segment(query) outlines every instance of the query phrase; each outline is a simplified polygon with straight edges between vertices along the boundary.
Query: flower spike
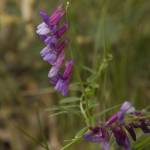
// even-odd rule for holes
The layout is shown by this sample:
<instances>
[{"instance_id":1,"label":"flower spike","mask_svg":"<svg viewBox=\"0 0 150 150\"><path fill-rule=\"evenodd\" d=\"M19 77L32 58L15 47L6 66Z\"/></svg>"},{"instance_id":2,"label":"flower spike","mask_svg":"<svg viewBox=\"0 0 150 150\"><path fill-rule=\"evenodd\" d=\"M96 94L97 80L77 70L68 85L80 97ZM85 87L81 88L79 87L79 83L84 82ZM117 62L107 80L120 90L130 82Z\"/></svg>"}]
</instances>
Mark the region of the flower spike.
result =
<instances>
[{"instance_id":1,"label":"flower spike","mask_svg":"<svg viewBox=\"0 0 150 150\"><path fill-rule=\"evenodd\" d=\"M54 85L54 88L65 96L68 94L69 79L70 79L71 74L73 66L73 64L74 64L72 60L68 61L65 62L65 53L64 51L65 47L68 43L68 39L64 37L63 36L68 29L68 22L60 23L65 13L65 11L63 5L59 5L52 13L50 17L45 11L40 11L40 15L43 21L43 22L38 25L37 28L36 32L41 38L46 46L46 47L41 50L40 54L43 60L47 62L51 65L52 65L51 69L49 70L48 77L51 84ZM65 65L65 69L63 74L61 71L61 67L62 69Z\"/></svg>"}]
</instances>

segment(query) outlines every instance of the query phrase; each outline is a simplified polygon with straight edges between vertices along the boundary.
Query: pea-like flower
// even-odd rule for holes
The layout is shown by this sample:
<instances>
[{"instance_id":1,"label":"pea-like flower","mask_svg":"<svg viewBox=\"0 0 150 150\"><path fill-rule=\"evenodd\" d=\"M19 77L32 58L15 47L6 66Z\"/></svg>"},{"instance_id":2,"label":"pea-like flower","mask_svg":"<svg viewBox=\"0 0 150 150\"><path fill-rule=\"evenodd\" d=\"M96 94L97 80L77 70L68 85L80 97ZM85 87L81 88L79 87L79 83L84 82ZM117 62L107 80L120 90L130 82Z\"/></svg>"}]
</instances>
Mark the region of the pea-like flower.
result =
<instances>
[{"instance_id":1,"label":"pea-like flower","mask_svg":"<svg viewBox=\"0 0 150 150\"><path fill-rule=\"evenodd\" d=\"M124 120L125 114L134 112L135 110L135 109L130 102L126 101L121 105L121 106L119 111L107 120L106 124L107 125L105 126L110 125L118 120L119 121L121 122L119 123L124 123Z\"/></svg>"},{"instance_id":2,"label":"pea-like flower","mask_svg":"<svg viewBox=\"0 0 150 150\"><path fill-rule=\"evenodd\" d=\"M110 136L106 128L104 127L96 127L94 128L90 128L90 131L84 135L84 138L88 141L95 142L93 143L101 142L101 146L102 150L109 150L110 145L109 144L109 136Z\"/></svg>"},{"instance_id":3,"label":"pea-like flower","mask_svg":"<svg viewBox=\"0 0 150 150\"><path fill-rule=\"evenodd\" d=\"M114 126L112 129L113 134L116 140L117 144L123 147L124 147L125 150L131 150L130 142L127 134L125 130L122 125L119 124L119 125Z\"/></svg>"},{"instance_id":4,"label":"pea-like flower","mask_svg":"<svg viewBox=\"0 0 150 150\"><path fill-rule=\"evenodd\" d=\"M62 93L62 95L66 96L68 92L68 86L72 71L74 62L72 60L67 62L66 62L65 66L65 70L62 76L60 76L55 86L55 89L60 92Z\"/></svg>"}]
</instances>

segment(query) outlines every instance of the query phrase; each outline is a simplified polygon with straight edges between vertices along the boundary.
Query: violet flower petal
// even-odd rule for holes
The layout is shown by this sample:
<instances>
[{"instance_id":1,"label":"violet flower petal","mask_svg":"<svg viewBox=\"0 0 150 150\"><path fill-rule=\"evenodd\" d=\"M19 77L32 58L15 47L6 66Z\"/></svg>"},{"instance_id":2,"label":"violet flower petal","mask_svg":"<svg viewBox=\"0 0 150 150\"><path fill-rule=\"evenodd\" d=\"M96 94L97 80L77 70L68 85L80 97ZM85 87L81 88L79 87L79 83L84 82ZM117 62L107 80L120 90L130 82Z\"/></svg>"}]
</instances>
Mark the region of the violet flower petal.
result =
<instances>
[{"instance_id":1,"label":"violet flower petal","mask_svg":"<svg viewBox=\"0 0 150 150\"><path fill-rule=\"evenodd\" d=\"M42 49L40 53L41 56L43 57L49 53L50 53L50 51L49 47L46 47Z\"/></svg>"},{"instance_id":2,"label":"violet flower petal","mask_svg":"<svg viewBox=\"0 0 150 150\"><path fill-rule=\"evenodd\" d=\"M124 117L126 113L130 113L135 111L135 109L130 102L126 101L122 104L122 105L119 112L117 113L118 117L118 120L121 121L119 122L123 124L124 122Z\"/></svg>"},{"instance_id":3,"label":"violet flower petal","mask_svg":"<svg viewBox=\"0 0 150 150\"><path fill-rule=\"evenodd\" d=\"M40 35L48 35L46 34L50 33L50 29L48 28L47 23L46 25L43 21L41 24L37 26L37 28L36 33Z\"/></svg>"},{"instance_id":4,"label":"violet flower petal","mask_svg":"<svg viewBox=\"0 0 150 150\"><path fill-rule=\"evenodd\" d=\"M51 78L55 77L58 73L59 72L59 68L56 66L52 66L48 74L48 77Z\"/></svg>"},{"instance_id":5,"label":"violet flower petal","mask_svg":"<svg viewBox=\"0 0 150 150\"><path fill-rule=\"evenodd\" d=\"M136 141L136 134L134 130L134 128L132 124L132 123L129 124L124 127L126 128L128 132L131 136L134 141Z\"/></svg>"},{"instance_id":6,"label":"violet flower petal","mask_svg":"<svg viewBox=\"0 0 150 150\"><path fill-rule=\"evenodd\" d=\"M54 65L58 67L59 69L62 64L63 64L65 57L64 51L61 51L57 58L57 59Z\"/></svg>"},{"instance_id":7,"label":"violet flower petal","mask_svg":"<svg viewBox=\"0 0 150 150\"><path fill-rule=\"evenodd\" d=\"M69 78L70 78L70 76L72 72L74 61L72 60L68 61L67 61L65 65L65 70L63 76L64 79Z\"/></svg>"},{"instance_id":8,"label":"violet flower petal","mask_svg":"<svg viewBox=\"0 0 150 150\"><path fill-rule=\"evenodd\" d=\"M117 121L118 117L117 113L116 115L115 113L113 116L109 118L105 124L106 126L110 126L112 124Z\"/></svg>"},{"instance_id":9,"label":"violet flower petal","mask_svg":"<svg viewBox=\"0 0 150 150\"><path fill-rule=\"evenodd\" d=\"M44 41L44 43L50 47L50 48L54 48L58 41L58 39L54 36L47 36L47 37Z\"/></svg>"},{"instance_id":10,"label":"violet flower petal","mask_svg":"<svg viewBox=\"0 0 150 150\"><path fill-rule=\"evenodd\" d=\"M55 90L56 90L62 93L63 96L67 96L68 92L68 80L64 80L60 78L57 82L55 86Z\"/></svg>"},{"instance_id":11,"label":"violet flower petal","mask_svg":"<svg viewBox=\"0 0 150 150\"><path fill-rule=\"evenodd\" d=\"M115 127L114 126L113 130L112 130L117 143L119 143L117 144L125 148L125 150L131 150L130 142L128 137L126 133L122 127L123 126L119 125Z\"/></svg>"},{"instance_id":12,"label":"violet flower petal","mask_svg":"<svg viewBox=\"0 0 150 150\"><path fill-rule=\"evenodd\" d=\"M55 62L57 57L56 53L55 53L52 51L50 52L43 57L43 60L48 62L49 64L53 65Z\"/></svg>"},{"instance_id":13,"label":"violet flower petal","mask_svg":"<svg viewBox=\"0 0 150 150\"><path fill-rule=\"evenodd\" d=\"M84 134L84 136L83 136L85 140L96 143L99 142L103 141L102 140L101 136L99 135L93 136L95 135L91 132Z\"/></svg>"},{"instance_id":14,"label":"violet flower petal","mask_svg":"<svg viewBox=\"0 0 150 150\"><path fill-rule=\"evenodd\" d=\"M145 133L150 133L150 129L147 124L146 124L144 119L143 118L140 122L140 126L141 130Z\"/></svg>"},{"instance_id":15,"label":"violet flower petal","mask_svg":"<svg viewBox=\"0 0 150 150\"><path fill-rule=\"evenodd\" d=\"M54 11L50 17L49 23L52 27L53 26L59 23L62 17L64 16L65 12L62 5L61 5L57 7L55 11Z\"/></svg>"},{"instance_id":16,"label":"violet flower petal","mask_svg":"<svg viewBox=\"0 0 150 150\"><path fill-rule=\"evenodd\" d=\"M56 73L56 76L51 77L53 78L49 78L49 82L54 86L55 86L61 76L59 72L57 75Z\"/></svg>"},{"instance_id":17,"label":"violet flower petal","mask_svg":"<svg viewBox=\"0 0 150 150\"><path fill-rule=\"evenodd\" d=\"M68 28L68 24L66 23L59 29L57 29L59 30L55 33L58 38L59 38L66 32Z\"/></svg>"},{"instance_id":18,"label":"violet flower petal","mask_svg":"<svg viewBox=\"0 0 150 150\"><path fill-rule=\"evenodd\" d=\"M120 111L127 113L130 113L135 111L135 109L130 102L126 101L125 101L122 105L120 109Z\"/></svg>"},{"instance_id":19,"label":"violet flower petal","mask_svg":"<svg viewBox=\"0 0 150 150\"><path fill-rule=\"evenodd\" d=\"M49 19L49 18L48 14L44 11L40 11L40 15L45 23L48 25Z\"/></svg>"}]
</instances>

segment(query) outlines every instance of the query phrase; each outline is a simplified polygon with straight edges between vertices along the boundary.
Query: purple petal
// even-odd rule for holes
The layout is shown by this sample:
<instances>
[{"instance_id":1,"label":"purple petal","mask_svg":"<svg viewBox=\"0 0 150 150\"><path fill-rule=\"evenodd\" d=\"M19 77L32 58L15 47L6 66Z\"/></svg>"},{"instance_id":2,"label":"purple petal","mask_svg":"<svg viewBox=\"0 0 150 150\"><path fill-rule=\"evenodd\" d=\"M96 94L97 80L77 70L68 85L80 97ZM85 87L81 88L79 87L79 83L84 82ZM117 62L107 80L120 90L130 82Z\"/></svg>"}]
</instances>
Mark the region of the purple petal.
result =
<instances>
[{"instance_id":1,"label":"purple petal","mask_svg":"<svg viewBox=\"0 0 150 150\"><path fill-rule=\"evenodd\" d=\"M118 117L117 113L116 115L115 113L113 116L109 118L107 122L106 121L105 125L108 126L117 121Z\"/></svg>"},{"instance_id":2,"label":"purple petal","mask_svg":"<svg viewBox=\"0 0 150 150\"><path fill-rule=\"evenodd\" d=\"M46 35L39 35L42 40L45 41L48 36Z\"/></svg>"},{"instance_id":3,"label":"purple petal","mask_svg":"<svg viewBox=\"0 0 150 150\"><path fill-rule=\"evenodd\" d=\"M45 23L48 25L49 19L49 18L48 14L44 11L40 11L40 15Z\"/></svg>"},{"instance_id":4,"label":"purple petal","mask_svg":"<svg viewBox=\"0 0 150 150\"><path fill-rule=\"evenodd\" d=\"M130 142L128 137L126 133L121 125L119 125L115 127L114 126L113 130L112 130L117 143L119 143L117 144L125 148L125 150L131 150Z\"/></svg>"},{"instance_id":5,"label":"purple petal","mask_svg":"<svg viewBox=\"0 0 150 150\"><path fill-rule=\"evenodd\" d=\"M130 102L126 101L122 104L122 105L120 109L120 111L124 112L125 113L130 113L135 111L135 109Z\"/></svg>"},{"instance_id":6,"label":"purple petal","mask_svg":"<svg viewBox=\"0 0 150 150\"><path fill-rule=\"evenodd\" d=\"M62 51L58 56L58 57L54 65L55 65L60 68L61 65L63 64L65 56L64 51Z\"/></svg>"},{"instance_id":7,"label":"purple petal","mask_svg":"<svg viewBox=\"0 0 150 150\"><path fill-rule=\"evenodd\" d=\"M95 135L91 132L84 134L84 136L83 136L85 140L96 143L99 142L103 141L102 140L101 136L97 135L98 136L93 136Z\"/></svg>"},{"instance_id":8,"label":"purple petal","mask_svg":"<svg viewBox=\"0 0 150 150\"><path fill-rule=\"evenodd\" d=\"M54 76L56 76L56 75L59 71L60 68L63 63L65 55L64 56L64 51L62 51L59 55L56 61L55 62L54 64L53 62L53 66L50 70L48 74L48 77L51 78Z\"/></svg>"},{"instance_id":9,"label":"purple petal","mask_svg":"<svg viewBox=\"0 0 150 150\"><path fill-rule=\"evenodd\" d=\"M57 45L58 39L54 36L49 36L45 39L44 43L47 45L52 48L55 47L56 43Z\"/></svg>"},{"instance_id":10,"label":"purple petal","mask_svg":"<svg viewBox=\"0 0 150 150\"><path fill-rule=\"evenodd\" d=\"M54 11L50 17L49 25L50 24L52 26L57 25L60 21L62 17L63 17L65 13L63 8L61 4L60 7L59 5L55 11Z\"/></svg>"},{"instance_id":11,"label":"purple petal","mask_svg":"<svg viewBox=\"0 0 150 150\"><path fill-rule=\"evenodd\" d=\"M64 50L65 47L68 42L67 38L66 40L65 40L62 42L57 44L56 47L56 51L61 52L63 50Z\"/></svg>"},{"instance_id":12,"label":"purple petal","mask_svg":"<svg viewBox=\"0 0 150 150\"><path fill-rule=\"evenodd\" d=\"M144 133L150 133L150 129L146 123L144 119L143 118L140 122L140 127Z\"/></svg>"},{"instance_id":13,"label":"purple petal","mask_svg":"<svg viewBox=\"0 0 150 150\"><path fill-rule=\"evenodd\" d=\"M88 141L96 143L99 142L103 143L102 144L102 146L104 150L108 150L109 148L109 135L106 129L101 127L96 127L92 129L91 130L91 131L83 135L85 136L82 137ZM104 145L105 142L106 145Z\"/></svg>"},{"instance_id":14,"label":"purple petal","mask_svg":"<svg viewBox=\"0 0 150 150\"><path fill-rule=\"evenodd\" d=\"M125 126L125 127L131 136L134 141L136 141L136 133L135 133L133 125L131 123Z\"/></svg>"},{"instance_id":15,"label":"purple petal","mask_svg":"<svg viewBox=\"0 0 150 150\"><path fill-rule=\"evenodd\" d=\"M50 30L47 25L48 24L45 24L44 22L39 25L37 27L36 33L40 35L47 35L49 32L50 34Z\"/></svg>"},{"instance_id":16,"label":"purple petal","mask_svg":"<svg viewBox=\"0 0 150 150\"><path fill-rule=\"evenodd\" d=\"M49 78L50 83L55 86L61 76L59 73L57 74L55 75L57 76L53 76L52 78Z\"/></svg>"},{"instance_id":17,"label":"purple petal","mask_svg":"<svg viewBox=\"0 0 150 150\"><path fill-rule=\"evenodd\" d=\"M68 28L68 24L66 23L56 32L56 36L59 38L66 32Z\"/></svg>"},{"instance_id":18,"label":"purple petal","mask_svg":"<svg viewBox=\"0 0 150 150\"><path fill-rule=\"evenodd\" d=\"M72 74L73 65L74 63L72 59L71 61L67 61L65 65L65 70L63 76L65 79L68 78L70 78L71 72Z\"/></svg>"},{"instance_id":19,"label":"purple petal","mask_svg":"<svg viewBox=\"0 0 150 150\"><path fill-rule=\"evenodd\" d=\"M124 118L126 113L130 113L135 111L135 109L130 102L126 101L122 104L122 105L119 112L117 113L118 117L118 120L121 121L119 122L123 124L124 122Z\"/></svg>"},{"instance_id":20,"label":"purple petal","mask_svg":"<svg viewBox=\"0 0 150 150\"><path fill-rule=\"evenodd\" d=\"M49 79L50 78L54 78L53 77L57 76L58 72L59 72L59 68L57 66L53 66L50 70L48 74Z\"/></svg>"},{"instance_id":21,"label":"purple petal","mask_svg":"<svg viewBox=\"0 0 150 150\"><path fill-rule=\"evenodd\" d=\"M42 49L40 53L41 56L43 57L49 53L50 51L49 47L46 47Z\"/></svg>"},{"instance_id":22,"label":"purple petal","mask_svg":"<svg viewBox=\"0 0 150 150\"><path fill-rule=\"evenodd\" d=\"M48 62L49 64L53 65L56 61L57 56L56 53L55 53L52 51L50 52L43 57L43 60Z\"/></svg>"},{"instance_id":23,"label":"purple petal","mask_svg":"<svg viewBox=\"0 0 150 150\"><path fill-rule=\"evenodd\" d=\"M56 90L62 93L63 96L66 96L68 93L68 80L64 80L60 78L56 84L55 89Z\"/></svg>"},{"instance_id":24,"label":"purple petal","mask_svg":"<svg viewBox=\"0 0 150 150\"><path fill-rule=\"evenodd\" d=\"M122 125L123 124L124 124L125 113L124 112L120 110L121 111L117 112L118 119Z\"/></svg>"}]
</instances>

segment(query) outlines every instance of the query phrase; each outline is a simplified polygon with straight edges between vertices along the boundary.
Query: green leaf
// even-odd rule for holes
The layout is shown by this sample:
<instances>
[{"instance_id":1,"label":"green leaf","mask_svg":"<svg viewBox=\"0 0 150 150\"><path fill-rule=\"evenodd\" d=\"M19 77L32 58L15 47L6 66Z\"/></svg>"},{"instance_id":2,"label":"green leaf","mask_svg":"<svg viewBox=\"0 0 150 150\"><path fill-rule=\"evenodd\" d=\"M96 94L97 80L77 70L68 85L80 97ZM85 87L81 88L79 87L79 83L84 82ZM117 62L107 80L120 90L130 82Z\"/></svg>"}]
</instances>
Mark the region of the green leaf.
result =
<instances>
[{"instance_id":1,"label":"green leaf","mask_svg":"<svg viewBox=\"0 0 150 150\"><path fill-rule=\"evenodd\" d=\"M88 67L83 65L82 68L87 71L93 74L96 74L96 72L92 69Z\"/></svg>"},{"instance_id":2,"label":"green leaf","mask_svg":"<svg viewBox=\"0 0 150 150\"><path fill-rule=\"evenodd\" d=\"M50 117L58 116L59 115L63 114L67 114L67 111L62 111L58 112L55 113L51 114L50 113Z\"/></svg>"},{"instance_id":3,"label":"green leaf","mask_svg":"<svg viewBox=\"0 0 150 150\"><path fill-rule=\"evenodd\" d=\"M60 104L69 103L73 103L77 102L81 100L81 98L77 97L69 97L62 99L60 102Z\"/></svg>"}]
</instances>

